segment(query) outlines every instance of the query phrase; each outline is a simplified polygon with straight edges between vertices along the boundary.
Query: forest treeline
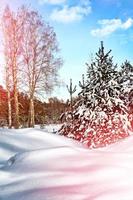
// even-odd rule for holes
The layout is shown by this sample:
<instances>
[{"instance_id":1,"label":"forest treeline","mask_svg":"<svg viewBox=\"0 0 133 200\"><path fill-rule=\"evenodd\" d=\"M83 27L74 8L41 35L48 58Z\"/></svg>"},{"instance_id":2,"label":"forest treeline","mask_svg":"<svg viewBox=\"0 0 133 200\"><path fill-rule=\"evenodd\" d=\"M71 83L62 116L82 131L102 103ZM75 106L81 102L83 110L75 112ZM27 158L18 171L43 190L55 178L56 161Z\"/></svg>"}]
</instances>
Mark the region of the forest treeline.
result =
<instances>
[{"instance_id":1,"label":"forest treeline","mask_svg":"<svg viewBox=\"0 0 133 200\"><path fill-rule=\"evenodd\" d=\"M35 113L35 124L39 124L42 125L46 124L59 123L61 122L60 119L61 114L66 111L69 107L69 106L68 102L64 102L63 100L59 100L59 99L55 97L50 97L47 102L43 102L37 99L34 99ZM18 93L19 107L19 119L21 126L19 127L27 127L29 126L28 122L29 118L28 119L29 113L29 103L30 99L29 99L28 95L27 95L23 93ZM0 126L8 126L8 109L7 92L1 85L0 87ZM12 115L12 125L14 128L15 124L14 117L15 113L14 102L13 93L11 93L11 97Z\"/></svg>"}]
</instances>

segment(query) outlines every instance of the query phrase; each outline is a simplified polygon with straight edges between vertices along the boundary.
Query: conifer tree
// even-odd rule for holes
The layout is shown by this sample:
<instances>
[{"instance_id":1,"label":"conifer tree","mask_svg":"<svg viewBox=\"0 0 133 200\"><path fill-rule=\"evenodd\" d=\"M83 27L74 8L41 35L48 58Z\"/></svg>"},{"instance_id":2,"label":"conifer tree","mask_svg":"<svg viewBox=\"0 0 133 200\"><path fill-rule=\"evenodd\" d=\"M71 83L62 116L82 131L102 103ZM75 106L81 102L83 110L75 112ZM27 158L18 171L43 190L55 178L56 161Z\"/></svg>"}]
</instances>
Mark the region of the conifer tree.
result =
<instances>
[{"instance_id":1,"label":"conifer tree","mask_svg":"<svg viewBox=\"0 0 133 200\"><path fill-rule=\"evenodd\" d=\"M126 60L123 64L122 63L121 69L119 73L120 73L119 82L121 86L121 97L124 101L128 109L129 116L129 120L133 128L133 67L130 62Z\"/></svg>"},{"instance_id":2,"label":"conifer tree","mask_svg":"<svg viewBox=\"0 0 133 200\"><path fill-rule=\"evenodd\" d=\"M104 50L103 42L101 42L101 46L96 54L95 60L90 64L86 63L87 67L87 79L86 83L82 89L80 93L80 100L78 104L77 103L73 112L73 120L72 124L68 124L61 129L61 133L85 143L90 147L94 147L105 146L105 145L116 141L121 138L123 138L129 135L130 128L130 124L128 121L128 111L127 107L125 103L121 98L121 85L118 80L120 75L117 70L117 65L113 65L113 57L110 56L111 50L106 54Z\"/></svg>"},{"instance_id":3,"label":"conifer tree","mask_svg":"<svg viewBox=\"0 0 133 200\"><path fill-rule=\"evenodd\" d=\"M72 79L70 79L70 85L68 86L67 84L67 88L70 95L70 109L72 112L73 100L73 95L76 91L76 84L73 89Z\"/></svg>"},{"instance_id":4,"label":"conifer tree","mask_svg":"<svg viewBox=\"0 0 133 200\"><path fill-rule=\"evenodd\" d=\"M121 68L120 73L119 82L122 86L122 91L121 91L123 95L123 97L128 105L131 105L133 101L132 97L133 95L133 67L130 63L130 62L126 60L122 65Z\"/></svg>"}]
</instances>

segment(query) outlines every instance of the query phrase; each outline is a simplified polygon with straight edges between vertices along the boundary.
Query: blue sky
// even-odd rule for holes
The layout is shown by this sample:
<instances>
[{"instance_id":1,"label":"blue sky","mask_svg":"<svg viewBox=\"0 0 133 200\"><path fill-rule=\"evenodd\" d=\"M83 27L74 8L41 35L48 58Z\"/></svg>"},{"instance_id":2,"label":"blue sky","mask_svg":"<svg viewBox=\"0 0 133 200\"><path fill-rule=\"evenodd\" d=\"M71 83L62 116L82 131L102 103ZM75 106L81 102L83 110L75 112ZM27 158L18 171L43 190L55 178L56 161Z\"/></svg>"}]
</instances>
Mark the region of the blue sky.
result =
<instances>
[{"instance_id":1,"label":"blue sky","mask_svg":"<svg viewBox=\"0 0 133 200\"><path fill-rule=\"evenodd\" d=\"M112 49L112 54L114 57L114 61L118 63L122 63L127 59L133 62L133 1L129 0L72 0L74 1L66 0L11 0L12 1L5 0L1 0L1 11L7 3L14 9L24 4L38 11L43 17L47 21L53 26L56 33L59 44L59 48L61 49L60 53L64 61L64 64L60 71L60 78L64 83L64 87L56 88L52 95L65 99L69 98L69 95L65 86L65 84L69 84L69 79L72 78L73 80L73 84L78 86L78 82L81 78L83 73L86 73L86 67L85 63L90 62L92 53L95 57L95 53L98 49L101 40L103 39L106 50Z\"/></svg>"}]
</instances>

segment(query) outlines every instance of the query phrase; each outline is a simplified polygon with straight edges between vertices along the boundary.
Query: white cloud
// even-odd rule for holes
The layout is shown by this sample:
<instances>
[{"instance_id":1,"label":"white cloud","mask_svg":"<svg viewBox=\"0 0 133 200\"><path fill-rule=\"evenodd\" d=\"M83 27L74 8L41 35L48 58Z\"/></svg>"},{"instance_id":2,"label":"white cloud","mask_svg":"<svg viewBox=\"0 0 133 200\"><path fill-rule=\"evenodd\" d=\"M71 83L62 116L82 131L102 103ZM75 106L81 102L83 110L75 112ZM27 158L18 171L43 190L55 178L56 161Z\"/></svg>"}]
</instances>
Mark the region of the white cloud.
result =
<instances>
[{"instance_id":1,"label":"white cloud","mask_svg":"<svg viewBox=\"0 0 133 200\"><path fill-rule=\"evenodd\" d=\"M125 29L127 29L131 27L132 25L133 27L133 19L131 18L129 18L126 22L122 24L122 28Z\"/></svg>"},{"instance_id":2,"label":"white cloud","mask_svg":"<svg viewBox=\"0 0 133 200\"><path fill-rule=\"evenodd\" d=\"M91 0L80 0L80 4L86 6L87 6L91 4Z\"/></svg>"},{"instance_id":3,"label":"white cloud","mask_svg":"<svg viewBox=\"0 0 133 200\"><path fill-rule=\"evenodd\" d=\"M98 37L102 36L106 36L111 34L116 31L120 29L122 30L126 30L133 26L133 20L132 18L128 18L127 21L123 22L122 21L121 19L114 19L108 20L110 19L99 20L98 23L101 27L102 28L95 29L91 31L91 34L94 36L98 36Z\"/></svg>"},{"instance_id":4,"label":"white cloud","mask_svg":"<svg viewBox=\"0 0 133 200\"><path fill-rule=\"evenodd\" d=\"M65 23L68 23L82 20L84 17L91 13L91 6L75 6L71 7L67 6L65 6L61 9L55 9L51 15L51 19L54 21Z\"/></svg>"},{"instance_id":5,"label":"white cloud","mask_svg":"<svg viewBox=\"0 0 133 200\"><path fill-rule=\"evenodd\" d=\"M49 4L58 5L66 2L66 0L39 0L39 3L42 4Z\"/></svg>"}]
</instances>

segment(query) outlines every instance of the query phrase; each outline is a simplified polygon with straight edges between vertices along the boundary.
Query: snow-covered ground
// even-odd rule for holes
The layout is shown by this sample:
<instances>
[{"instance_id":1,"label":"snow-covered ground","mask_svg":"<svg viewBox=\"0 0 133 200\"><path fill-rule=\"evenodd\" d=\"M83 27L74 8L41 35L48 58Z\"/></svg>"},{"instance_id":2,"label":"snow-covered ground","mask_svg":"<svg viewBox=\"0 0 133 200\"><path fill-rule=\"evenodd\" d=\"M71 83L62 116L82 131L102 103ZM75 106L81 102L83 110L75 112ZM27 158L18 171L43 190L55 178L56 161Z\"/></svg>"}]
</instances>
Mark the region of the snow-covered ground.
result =
<instances>
[{"instance_id":1,"label":"snow-covered ground","mask_svg":"<svg viewBox=\"0 0 133 200\"><path fill-rule=\"evenodd\" d=\"M24 129L16 130L0 129L0 200L133 200L133 138L132 136L120 142L101 149L90 150L84 147L79 143L67 138L50 133L56 130L56 126L49 126L42 130L38 128L32 129Z\"/></svg>"}]
</instances>

